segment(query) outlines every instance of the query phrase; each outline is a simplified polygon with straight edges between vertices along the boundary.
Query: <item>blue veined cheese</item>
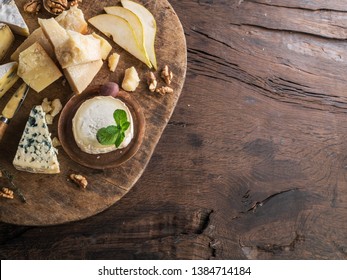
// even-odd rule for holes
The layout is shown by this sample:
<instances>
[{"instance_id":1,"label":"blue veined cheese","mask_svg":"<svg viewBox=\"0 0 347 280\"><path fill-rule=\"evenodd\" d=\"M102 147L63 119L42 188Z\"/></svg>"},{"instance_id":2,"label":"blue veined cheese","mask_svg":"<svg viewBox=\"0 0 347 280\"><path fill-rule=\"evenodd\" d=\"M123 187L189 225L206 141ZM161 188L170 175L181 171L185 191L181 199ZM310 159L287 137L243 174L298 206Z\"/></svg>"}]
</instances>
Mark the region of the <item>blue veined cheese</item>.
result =
<instances>
[{"instance_id":1,"label":"blue veined cheese","mask_svg":"<svg viewBox=\"0 0 347 280\"><path fill-rule=\"evenodd\" d=\"M37 105L32 109L19 144L13 163L16 169L29 172L36 173L55 174L60 172L59 163L57 159L57 150L53 147L52 142L45 118L45 114L41 105Z\"/></svg>"},{"instance_id":2,"label":"blue veined cheese","mask_svg":"<svg viewBox=\"0 0 347 280\"><path fill-rule=\"evenodd\" d=\"M0 22L2 22L6 24L16 33L23 36L27 36L29 35L29 31L28 27L18 9L18 8L15 3L14 0L9 1L7 0L0 0Z\"/></svg>"}]
</instances>

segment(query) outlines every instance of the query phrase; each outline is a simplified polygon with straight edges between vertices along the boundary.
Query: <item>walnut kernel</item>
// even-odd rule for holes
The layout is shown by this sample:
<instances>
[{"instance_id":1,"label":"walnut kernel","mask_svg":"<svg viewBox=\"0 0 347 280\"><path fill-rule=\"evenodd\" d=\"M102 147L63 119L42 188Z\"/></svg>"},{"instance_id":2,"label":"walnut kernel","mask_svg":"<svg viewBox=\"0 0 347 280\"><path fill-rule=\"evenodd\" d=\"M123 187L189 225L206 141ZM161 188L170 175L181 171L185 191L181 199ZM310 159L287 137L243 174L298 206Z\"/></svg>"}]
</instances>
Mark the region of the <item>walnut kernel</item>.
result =
<instances>
[{"instance_id":1,"label":"walnut kernel","mask_svg":"<svg viewBox=\"0 0 347 280\"><path fill-rule=\"evenodd\" d=\"M161 87L157 89L156 88L156 92L160 94L160 95L164 95L168 93L173 93L173 89L171 87L167 86L163 86Z\"/></svg>"},{"instance_id":2,"label":"walnut kernel","mask_svg":"<svg viewBox=\"0 0 347 280\"><path fill-rule=\"evenodd\" d=\"M149 89L152 93L153 92L156 90L157 85L157 81L155 76L153 72L149 72L148 79L147 78L147 83L149 87Z\"/></svg>"},{"instance_id":3,"label":"walnut kernel","mask_svg":"<svg viewBox=\"0 0 347 280\"><path fill-rule=\"evenodd\" d=\"M33 14L37 14L40 11L42 3L42 0L30 0L24 4L23 8L25 12Z\"/></svg>"},{"instance_id":4,"label":"walnut kernel","mask_svg":"<svg viewBox=\"0 0 347 280\"><path fill-rule=\"evenodd\" d=\"M172 71L170 71L168 66L166 65L165 65L161 73L161 76L164 80L167 85L170 85L173 78L173 74Z\"/></svg>"},{"instance_id":5,"label":"walnut kernel","mask_svg":"<svg viewBox=\"0 0 347 280\"><path fill-rule=\"evenodd\" d=\"M88 183L87 179L83 176L79 174L70 174L70 179L74 182L80 187L85 188L87 187Z\"/></svg>"}]
</instances>

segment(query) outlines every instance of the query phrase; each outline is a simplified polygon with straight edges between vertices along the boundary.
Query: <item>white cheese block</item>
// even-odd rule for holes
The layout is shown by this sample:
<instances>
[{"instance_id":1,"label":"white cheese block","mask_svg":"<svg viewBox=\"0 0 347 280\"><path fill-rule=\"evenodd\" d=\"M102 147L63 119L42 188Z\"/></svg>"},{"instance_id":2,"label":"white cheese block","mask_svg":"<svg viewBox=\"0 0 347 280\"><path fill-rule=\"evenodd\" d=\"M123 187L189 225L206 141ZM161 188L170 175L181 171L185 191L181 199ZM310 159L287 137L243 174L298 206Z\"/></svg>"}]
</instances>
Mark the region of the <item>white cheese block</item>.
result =
<instances>
[{"instance_id":1,"label":"white cheese block","mask_svg":"<svg viewBox=\"0 0 347 280\"><path fill-rule=\"evenodd\" d=\"M87 23L84 18L83 12L75 5L76 6L72 6L69 10L64 11L55 18L55 19L61 26L67 30L72 30L83 34L87 33L88 29L88 27Z\"/></svg>"},{"instance_id":2,"label":"white cheese block","mask_svg":"<svg viewBox=\"0 0 347 280\"><path fill-rule=\"evenodd\" d=\"M101 50L100 41L91 35L83 35L75 31L70 30L66 31L63 27L59 25L57 21L52 18L48 19L39 19L39 23L43 30L45 34L54 47L56 57L63 69L64 68L94 61L101 59Z\"/></svg>"},{"instance_id":3,"label":"white cheese block","mask_svg":"<svg viewBox=\"0 0 347 280\"><path fill-rule=\"evenodd\" d=\"M102 59L95 61L70 67L63 69L64 74L74 93L78 94L84 91L92 81L101 68L103 64Z\"/></svg>"},{"instance_id":4,"label":"white cheese block","mask_svg":"<svg viewBox=\"0 0 347 280\"><path fill-rule=\"evenodd\" d=\"M0 65L0 98L10 89L19 78L20 77L16 74L18 66L17 62L11 62L6 64Z\"/></svg>"},{"instance_id":5,"label":"white cheese block","mask_svg":"<svg viewBox=\"0 0 347 280\"><path fill-rule=\"evenodd\" d=\"M25 22L16 5L14 0L9 1L7 0L0 0L0 22L5 23L10 26L11 29L16 33L23 36L27 36L29 35L29 31L28 27Z\"/></svg>"},{"instance_id":6,"label":"white cheese block","mask_svg":"<svg viewBox=\"0 0 347 280\"><path fill-rule=\"evenodd\" d=\"M76 142L80 149L85 152L91 154L97 154L106 153L117 149L115 145L101 145L98 141L96 137L97 132L100 128L115 125L115 121L113 117L114 110L121 109L126 112L128 121L130 122L130 126L125 133L125 137L118 149L126 147L132 139L134 134L134 128L132 116L127 105L119 99L109 96L98 96L84 102L77 111L72 121L73 127L73 134Z\"/></svg>"},{"instance_id":7,"label":"white cheese block","mask_svg":"<svg viewBox=\"0 0 347 280\"><path fill-rule=\"evenodd\" d=\"M1 37L0 44L0 61L4 58L7 52L11 46L15 39L13 34L11 30L8 25L4 24L5 23L0 23L0 39Z\"/></svg>"},{"instance_id":8,"label":"white cheese block","mask_svg":"<svg viewBox=\"0 0 347 280\"><path fill-rule=\"evenodd\" d=\"M101 49L100 40L96 39L93 35L83 35L79 33L74 31L68 30L67 33L69 38L62 44L58 47L55 48L55 53L60 65L64 68L94 61L101 59Z\"/></svg>"},{"instance_id":9,"label":"white cheese block","mask_svg":"<svg viewBox=\"0 0 347 280\"><path fill-rule=\"evenodd\" d=\"M50 135L45 119L45 114L41 106L39 105L32 109L20 141L18 147L13 163L16 169L29 172L36 173L54 174L60 172L59 163L57 159L57 150L53 147Z\"/></svg>"}]
</instances>

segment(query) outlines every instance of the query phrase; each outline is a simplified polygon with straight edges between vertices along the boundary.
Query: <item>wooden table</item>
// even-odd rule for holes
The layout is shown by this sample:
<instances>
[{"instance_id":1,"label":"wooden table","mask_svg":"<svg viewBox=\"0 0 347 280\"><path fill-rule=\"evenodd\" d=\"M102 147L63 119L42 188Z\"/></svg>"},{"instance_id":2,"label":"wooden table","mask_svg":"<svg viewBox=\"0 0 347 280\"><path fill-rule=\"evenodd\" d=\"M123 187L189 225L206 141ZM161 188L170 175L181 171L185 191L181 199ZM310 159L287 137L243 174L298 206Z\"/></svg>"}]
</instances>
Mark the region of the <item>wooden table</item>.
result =
<instances>
[{"instance_id":1,"label":"wooden table","mask_svg":"<svg viewBox=\"0 0 347 280\"><path fill-rule=\"evenodd\" d=\"M0 224L0 259L319 259L347 259L347 42L347 8L344 1L226 0L170 0L185 29L188 51L188 68L186 81L179 102L143 175L129 193L108 210L82 221L52 227L35 227Z\"/></svg>"}]
</instances>

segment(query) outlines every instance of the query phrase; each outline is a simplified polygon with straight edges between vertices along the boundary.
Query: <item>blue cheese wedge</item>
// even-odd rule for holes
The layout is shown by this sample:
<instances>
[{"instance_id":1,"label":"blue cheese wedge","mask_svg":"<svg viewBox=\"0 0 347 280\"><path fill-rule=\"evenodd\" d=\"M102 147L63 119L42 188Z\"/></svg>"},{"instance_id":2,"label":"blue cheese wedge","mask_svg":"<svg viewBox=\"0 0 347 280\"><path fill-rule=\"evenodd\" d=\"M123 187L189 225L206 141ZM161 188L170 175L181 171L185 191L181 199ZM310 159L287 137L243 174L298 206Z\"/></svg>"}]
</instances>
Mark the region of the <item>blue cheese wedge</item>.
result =
<instances>
[{"instance_id":1,"label":"blue cheese wedge","mask_svg":"<svg viewBox=\"0 0 347 280\"><path fill-rule=\"evenodd\" d=\"M27 36L29 35L29 31L28 27L19 11L17 6L16 5L14 0L0 0L0 22L7 24L12 30L14 32L18 34L23 36Z\"/></svg>"},{"instance_id":2,"label":"blue cheese wedge","mask_svg":"<svg viewBox=\"0 0 347 280\"><path fill-rule=\"evenodd\" d=\"M73 134L77 145L83 151L90 154L100 154L113 151L117 149L115 145L103 145L99 143L96 137L97 132L100 128L109 126L110 125L115 125L115 121L113 117L114 110L121 109L126 112L128 121L130 122L130 126L125 133L125 137L118 149L125 148L132 140L134 133L134 128L132 116L129 109L124 102L119 99L109 96L97 96L82 103L82 104L78 109L72 121Z\"/></svg>"},{"instance_id":3,"label":"blue cheese wedge","mask_svg":"<svg viewBox=\"0 0 347 280\"><path fill-rule=\"evenodd\" d=\"M57 150L53 147L52 142L45 118L45 114L41 105L37 105L32 109L19 144L13 163L16 169L33 173L55 174L60 172L59 163L57 159Z\"/></svg>"}]
</instances>

